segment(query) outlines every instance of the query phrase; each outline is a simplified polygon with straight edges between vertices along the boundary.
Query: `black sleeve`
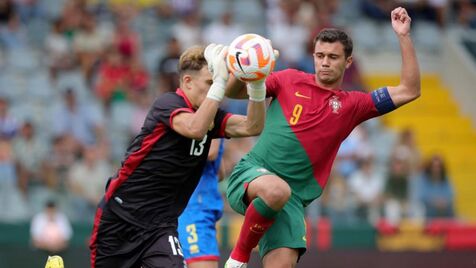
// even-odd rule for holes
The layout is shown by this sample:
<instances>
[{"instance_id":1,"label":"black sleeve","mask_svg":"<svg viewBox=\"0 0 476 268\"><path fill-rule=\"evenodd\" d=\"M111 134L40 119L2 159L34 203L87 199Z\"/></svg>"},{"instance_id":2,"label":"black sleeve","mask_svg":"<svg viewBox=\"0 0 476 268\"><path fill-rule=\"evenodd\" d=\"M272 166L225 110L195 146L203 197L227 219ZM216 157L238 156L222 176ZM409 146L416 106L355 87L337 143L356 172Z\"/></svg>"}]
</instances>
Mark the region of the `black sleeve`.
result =
<instances>
[{"instance_id":1,"label":"black sleeve","mask_svg":"<svg viewBox=\"0 0 476 268\"><path fill-rule=\"evenodd\" d=\"M172 128L172 120L174 116L181 112L186 112L193 113L194 111L188 107L184 100L179 96L174 93L166 93L161 97L154 102L152 109L152 115L158 122L162 123L171 128Z\"/></svg>"},{"instance_id":2,"label":"black sleeve","mask_svg":"<svg viewBox=\"0 0 476 268\"><path fill-rule=\"evenodd\" d=\"M217 113L214 120L214 126L212 130L210 132L212 138L229 138L225 136L225 131L227 120L233 115L221 109L218 109Z\"/></svg>"}]
</instances>

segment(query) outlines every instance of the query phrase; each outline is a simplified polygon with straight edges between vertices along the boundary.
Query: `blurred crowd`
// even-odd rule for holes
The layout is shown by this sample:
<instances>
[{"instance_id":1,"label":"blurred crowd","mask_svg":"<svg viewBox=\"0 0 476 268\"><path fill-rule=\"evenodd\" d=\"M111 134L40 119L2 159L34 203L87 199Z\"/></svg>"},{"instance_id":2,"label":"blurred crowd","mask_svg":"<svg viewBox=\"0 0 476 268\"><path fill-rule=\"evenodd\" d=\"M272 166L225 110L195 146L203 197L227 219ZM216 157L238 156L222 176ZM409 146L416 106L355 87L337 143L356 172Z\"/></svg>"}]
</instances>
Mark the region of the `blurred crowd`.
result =
<instances>
[{"instance_id":1,"label":"blurred crowd","mask_svg":"<svg viewBox=\"0 0 476 268\"><path fill-rule=\"evenodd\" d=\"M92 222L96 205L102 196L107 179L115 172L132 137L139 131L150 104L158 95L175 90L178 86L177 64L180 53L189 46L213 42L226 44L242 33L251 32L266 35L281 54L277 69L292 67L313 73L312 38L323 27L343 27L354 36L356 48L370 50L391 48L392 43L384 44L385 35L379 36L388 21L390 10L397 5L408 7L416 25L423 25L424 36L415 40L434 53L438 52L437 42L432 41L448 27L476 28L476 1L422 0L381 1L377 0L156 0L142 1L110 0L0 0L0 222L28 221L47 208L60 210L72 222ZM406 217L420 218L453 217L453 193L445 166L445 159L437 155L422 160L414 142L411 129L398 133L391 132L375 119L361 125L349 136L340 149L329 184L320 200L308 208L309 217L325 216L339 222L367 221L373 224L383 217L395 223ZM253 139L227 140L224 164L229 171L254 143ZM369 90L364 83L356 61L345 77L345 90ZM223 107L235 113L245 113L246 101L226 100Z\"/></svg>"}]
</instances>

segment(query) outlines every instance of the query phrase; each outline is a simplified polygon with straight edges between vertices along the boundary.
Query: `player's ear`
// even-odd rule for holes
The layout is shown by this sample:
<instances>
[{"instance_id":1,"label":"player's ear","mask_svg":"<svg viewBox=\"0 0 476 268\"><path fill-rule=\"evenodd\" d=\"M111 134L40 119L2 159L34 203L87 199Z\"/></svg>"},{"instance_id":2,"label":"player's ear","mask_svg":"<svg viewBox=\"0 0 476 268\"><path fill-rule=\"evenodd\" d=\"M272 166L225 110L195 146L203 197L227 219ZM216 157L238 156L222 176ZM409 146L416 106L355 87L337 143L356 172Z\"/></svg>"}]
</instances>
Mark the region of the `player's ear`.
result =
<instances>
[{"instance_id":1,"label":"player's ear","mask_svg":"<svg viewBox=\"0 0 476 268\"><path fill-rule=\"evenodd\" d=\"M346 64L345 68L347 69L352 65L353 61L353 57L351 56L349 56L349 58L348 56L346 60Z\"/></svg>"},{"instance_id":2,"label":"player's ear","mask_svg":"<svg viewBox=\"0 0 476 268\"><path fill-rule=\"evenodd\" d=\"M190 74L187 74L183 75L183 76L181 80L183 89L191 89L192 76Z\"/></svg>"}]
</instances>

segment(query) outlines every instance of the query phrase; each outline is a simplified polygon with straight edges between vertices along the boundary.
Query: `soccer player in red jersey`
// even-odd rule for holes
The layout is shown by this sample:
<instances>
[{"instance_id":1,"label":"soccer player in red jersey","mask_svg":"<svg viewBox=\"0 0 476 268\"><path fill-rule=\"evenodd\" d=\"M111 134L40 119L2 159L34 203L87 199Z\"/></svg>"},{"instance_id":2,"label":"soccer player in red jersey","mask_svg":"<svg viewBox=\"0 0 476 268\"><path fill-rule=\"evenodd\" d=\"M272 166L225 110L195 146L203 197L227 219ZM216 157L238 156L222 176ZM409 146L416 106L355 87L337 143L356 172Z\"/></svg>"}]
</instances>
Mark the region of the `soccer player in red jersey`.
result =
<instances>
[{"instance_id":1,"label":"soccer player in red jersey","mask_svg":"<svg viewBox=\"0 0 476 268\"><path fill-rule=\"evenodd\" d=\"M272 73L266 79L267 96L272 98L267 114L264 129L256 145L236 166L229 180L227 196L232 208L245 216L238 240L225 266L227 268L246 268L252 249L258 244L264 267L270 268L285 267L295 267L299 257L306 251L304 212L305 207L320 196L327 182L334 159L341 143L357 125L366 120L389 112L419 97L420 93L420 78L418 62L410 34L411 19L404 8L398 7L391 12L391 23L400 44L402 60L401 79L399 85L380 88L370 93L342 91L341 86L345 70L352 64L352 41L345 32L335 29L324 29L315 37L314 54L315 74L309 74L291 69ZM243 96L244 83L234 79L229 84L227 95L234 97Z\"/></svg>"}]
</instances>

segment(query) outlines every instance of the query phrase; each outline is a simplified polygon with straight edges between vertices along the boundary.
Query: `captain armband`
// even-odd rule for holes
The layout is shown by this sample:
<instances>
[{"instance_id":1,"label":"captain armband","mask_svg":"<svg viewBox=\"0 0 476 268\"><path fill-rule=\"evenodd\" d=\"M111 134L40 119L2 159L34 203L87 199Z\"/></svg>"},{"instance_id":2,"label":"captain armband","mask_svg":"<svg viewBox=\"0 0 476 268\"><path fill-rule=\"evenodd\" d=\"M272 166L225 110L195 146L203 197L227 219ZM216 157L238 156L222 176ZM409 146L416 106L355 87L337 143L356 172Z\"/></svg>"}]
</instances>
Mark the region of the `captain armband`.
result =
<instances>
[{"instance_id":1,"label":"captain armband","mask_svg":"<svg viewBox=\"0 0 476 268\"><path fill-rule=\"evenodd\" d=\"M371 92L372 99L374 103L376 108L381 115L385 114L394 110L397 108L393 102L389 93L387 87L384 87Z\"/></svg>"}]
</instances>

